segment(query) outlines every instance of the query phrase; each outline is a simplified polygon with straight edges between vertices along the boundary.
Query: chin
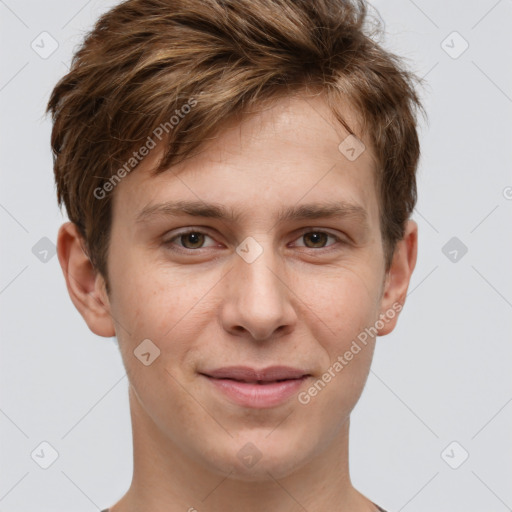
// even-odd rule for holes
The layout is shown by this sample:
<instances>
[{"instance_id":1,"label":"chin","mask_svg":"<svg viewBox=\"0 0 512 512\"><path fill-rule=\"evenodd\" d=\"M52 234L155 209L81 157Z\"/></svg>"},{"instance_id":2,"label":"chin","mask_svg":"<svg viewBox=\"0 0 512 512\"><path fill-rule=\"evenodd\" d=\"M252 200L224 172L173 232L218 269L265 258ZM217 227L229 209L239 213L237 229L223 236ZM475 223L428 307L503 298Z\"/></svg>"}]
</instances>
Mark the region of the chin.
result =
<instances>
[{"instance_id":1,"label":"chin","mask_svg":"<svg viewBox=\"0 0 512 512\"><path fill-rule=\"evenodd\" d=\"M234 461L230 478L241 481L250 482L267 482L274 479L279 480L283 479L294 473L301 465L299 460L294 456L290 454L288 457L284 456L282 458L272 457L271 459L262 457L253 467L246 466L238 461Z\"/></svg>"},{"instance_id":2,"label":"chin","mask_svg":"<svg viewBox=\"0 0 512 512\"><path fill-rule=\"evenodd\" d=\"M287 477L307 462L306 448L299 442L293 442L293 436L287 435L278 435L275 431L269 436L269 431L255 435L245 435L241 438L230 440L230 446L226 446L222 453L216 452L214 461L208 461L215 466L217 472L228 476L232 479L249 482L267 482L273 479L281 479Z\"/></svg>"}]
</instances>

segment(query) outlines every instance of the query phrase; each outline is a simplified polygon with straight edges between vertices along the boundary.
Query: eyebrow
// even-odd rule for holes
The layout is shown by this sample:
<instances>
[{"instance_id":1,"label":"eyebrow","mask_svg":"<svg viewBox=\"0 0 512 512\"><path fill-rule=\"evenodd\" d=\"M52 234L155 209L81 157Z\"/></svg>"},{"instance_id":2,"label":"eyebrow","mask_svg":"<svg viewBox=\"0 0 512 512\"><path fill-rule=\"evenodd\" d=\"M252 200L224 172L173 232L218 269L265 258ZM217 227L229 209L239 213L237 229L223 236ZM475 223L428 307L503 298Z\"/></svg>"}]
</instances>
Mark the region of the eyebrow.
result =
<instances>
[{"instance_id":1,"label":"eyebrow","mask_svg":"<svg viewBox=\"0 0 512 512\"><path fill-rule=\"evenodd\" d=\"M144 223L155 217L177 217L187 215L191 216L227 220L233 222L239 221L245 216L245 212L235 212L232 208L220 203L209 203L198 201L182 200L155 204L146 206L137 216L136 223ZM367 212L362 206L341 201L336 202L303 204L280 209L277 216L277 222L318 219L323 218L355 218L363 223L367 222Z\"/></svg>"}]
</instances>

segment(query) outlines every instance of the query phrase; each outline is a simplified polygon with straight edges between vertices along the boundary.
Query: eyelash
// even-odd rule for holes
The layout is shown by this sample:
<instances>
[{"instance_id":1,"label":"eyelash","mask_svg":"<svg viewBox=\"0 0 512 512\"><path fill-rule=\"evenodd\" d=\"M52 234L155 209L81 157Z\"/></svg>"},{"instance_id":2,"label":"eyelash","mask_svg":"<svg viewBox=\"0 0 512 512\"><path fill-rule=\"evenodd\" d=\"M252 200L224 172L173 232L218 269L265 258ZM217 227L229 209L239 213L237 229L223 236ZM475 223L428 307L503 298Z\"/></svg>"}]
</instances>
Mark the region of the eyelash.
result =
<instances>
[{"instance_id":1,"label":"eyelash","mask_svg":"<svg viewBox=\"0 0 512 512\"><path fill-rule=\"evenodd\" d=\"M194 252L198 252L202 249L208 249L208 247L203 247L192 249L176 246L172 243L181 237L191 233L203 234L213 239L208 233L199 229L191 229L177 233L171 238L162 243L172 251L190 254ZM328 246L317 248L309 248L304 246L303 248L312 250L316 252L326 252L332 250L332 247L338 244L346 245L346 242L341 238L327 231L319 229L312 229L308 228L301 232L297 238L297 239L301 238L310 233L318 233L325 234L334 239L336 242Z\"/></svg>"}]
</instances>

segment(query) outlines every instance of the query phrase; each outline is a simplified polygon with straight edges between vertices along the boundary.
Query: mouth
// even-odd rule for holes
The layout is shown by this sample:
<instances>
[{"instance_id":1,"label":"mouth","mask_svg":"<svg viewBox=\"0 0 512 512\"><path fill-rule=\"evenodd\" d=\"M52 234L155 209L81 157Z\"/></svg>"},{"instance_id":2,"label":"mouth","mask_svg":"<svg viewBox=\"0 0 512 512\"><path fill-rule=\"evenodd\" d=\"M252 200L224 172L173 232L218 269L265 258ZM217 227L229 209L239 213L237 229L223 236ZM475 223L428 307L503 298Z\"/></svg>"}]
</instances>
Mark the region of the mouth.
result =
<instances>
[{"instance_id":1,"label":"mouth","mask_svg":"<svg viewBox=\"0 0 512 512\"><path fill-rule=\"evenodd\" d=\"M201 373L209 378L232 380L256 384L267 384L272 382L276 382L299 379L310 375L308 371L286 366L272 366L259 370L249 367L241 366L219 368Z\"/></svg>"},{"instance_id":2,"label":"mouth","mask_svg":"<svg viewBox=\"0 0 512 512\"><path fill-rule=\"evenodd\" d=\"M212 384L214 388L231 401L243 407L256 408L266 408L275 407L284 403L296 394L305 381L311 376L310 372L296 368L281 366L274 366L259 370L253 368L237 366L221 368L199 373Z\"/></svg>"},{"instance_id":3,"label":"mouth","mask_svg":"<svg viewBox=\"0 0 512 512\"><path fill-rule=\"evenodd\" d=\"M248 380L241 380L229 378L225 378L224 380L231 380L237 382L241 382L250 384L267 385L272 384L278 382L285 382L291 380L300 380L298 379L280 379L264 381L265 380L254 380L256 381Z\"/></svg>"}]
</instances>

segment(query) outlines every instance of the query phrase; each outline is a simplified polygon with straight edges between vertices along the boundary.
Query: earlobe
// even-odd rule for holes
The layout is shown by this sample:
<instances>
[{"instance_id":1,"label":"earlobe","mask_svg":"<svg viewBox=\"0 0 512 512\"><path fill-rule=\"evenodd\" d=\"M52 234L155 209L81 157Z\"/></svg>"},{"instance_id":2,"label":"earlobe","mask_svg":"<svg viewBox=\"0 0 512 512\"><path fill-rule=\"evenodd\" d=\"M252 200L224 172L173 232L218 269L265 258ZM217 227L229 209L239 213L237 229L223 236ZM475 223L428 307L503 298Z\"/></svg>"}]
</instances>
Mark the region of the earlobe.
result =
<instances>
[{"instance_id":1,"label":"earlobe","mask_svg":"<svg viewBox=\"0 0 512 512\"><path fill-rule=\"evenodd\" d=\"M100 336L109 337L115 336L115 328L110 312L110 305L103 277L97 272L83 248L85 244L76 225L71 222L67 222L60 227L58 234L57 249L58 258L66 281L68 292L73 303L84 319L91 331Z\"/></svg>"},{"instance_id":2,"label":"earlobe","mask_svg":"<svg viewBox=\"0 0 512 512\"><path fill-rule=\"evenodd\" d=\"M406 227L403 239L398 242L395 248L391 265L386 277L386 280L382 297L380 317L383 319L384 326L378 330L378 336L383 336L390 333L395 328L399 313L404 305L411 277L416 264L417 257L418 235L418 227L415 221L409 220Z\"/></svg>"}]
</instances>

